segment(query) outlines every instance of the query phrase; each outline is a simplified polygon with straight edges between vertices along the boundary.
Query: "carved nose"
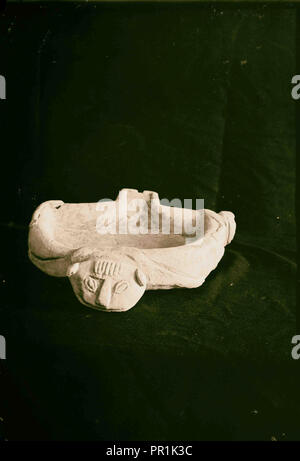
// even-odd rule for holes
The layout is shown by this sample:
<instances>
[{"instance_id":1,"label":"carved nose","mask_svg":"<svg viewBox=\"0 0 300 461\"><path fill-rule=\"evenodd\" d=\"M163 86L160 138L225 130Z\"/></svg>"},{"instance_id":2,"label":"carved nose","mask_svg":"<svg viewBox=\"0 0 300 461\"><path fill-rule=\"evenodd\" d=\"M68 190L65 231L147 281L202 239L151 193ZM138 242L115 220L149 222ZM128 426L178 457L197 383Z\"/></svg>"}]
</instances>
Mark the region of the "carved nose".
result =
<instances>
[{"instance_id":1,"label":"carved nose","mask_svg":"<svg viewBox=\"0 0 300 461\"><path fill-rule=\"evenodd\" d=\"M101 287L98 297L97 304L101 305L108 308L110 304L111 301L112 285L111 279L105 279Z\"/></svg>"}]
</instances>

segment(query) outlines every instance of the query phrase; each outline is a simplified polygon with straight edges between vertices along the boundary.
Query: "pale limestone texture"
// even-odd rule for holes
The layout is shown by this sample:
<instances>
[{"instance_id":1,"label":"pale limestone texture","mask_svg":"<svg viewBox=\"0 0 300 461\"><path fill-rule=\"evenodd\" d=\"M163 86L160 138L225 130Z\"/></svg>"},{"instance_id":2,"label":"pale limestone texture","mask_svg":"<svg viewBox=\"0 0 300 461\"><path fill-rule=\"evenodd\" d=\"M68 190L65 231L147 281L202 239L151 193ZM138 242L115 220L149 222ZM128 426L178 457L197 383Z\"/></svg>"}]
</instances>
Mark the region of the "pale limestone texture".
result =
<instances>
[{"instance_id":1,"label":"pale limestone texture","mask_svg":"<svg viewBox=\"0 0 300 461\"><path fill-rule=\"evenodd\" d=\"M41 204L33 214L29 232L29 257L38 268L50 275L69 278L76 296L81 303L98 310L116 312L126 311L135 305L143 295L145 290L179 288L193 288L201 286L208 275L218 264L224 253L224 248L234 237L236 226L233 213L226 211L216 213L210 210L184 210L161 205L157 193L149 191L139 192L132 189L122 189L116 201L101 203L66 204L61 201L53 200ZM144 213L138 223L139 234L120 233L121 227L124 231L130 217L134 223L134 207L124 208L124 203L128 205L137 199L145 203ZM162 221L170 215L170 230L168 234L162 232ZM117 223L116 233L107 235L106 226L112 226ZM199 224L192 233L185 230L195 222ZM151 233L153 221L158 226L155 234ZM180 227L184 228L180 234L174 231ZM99 221L104 209L106 218Z\"/></svg>"}]
</instances>

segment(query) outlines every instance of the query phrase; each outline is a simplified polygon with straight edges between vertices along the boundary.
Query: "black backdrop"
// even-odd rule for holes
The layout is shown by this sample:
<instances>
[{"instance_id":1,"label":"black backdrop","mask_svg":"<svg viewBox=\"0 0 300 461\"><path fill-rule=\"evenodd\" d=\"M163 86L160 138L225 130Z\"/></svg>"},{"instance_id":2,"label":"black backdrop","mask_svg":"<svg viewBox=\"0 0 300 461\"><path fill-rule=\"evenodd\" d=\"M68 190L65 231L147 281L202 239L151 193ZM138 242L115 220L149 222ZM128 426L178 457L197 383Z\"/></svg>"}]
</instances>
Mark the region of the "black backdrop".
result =
<instances>
[{"instance_id":1,"label":"black backdrop","mask_svg":"<svg viewBox=\"0 0 300 461\"><path fill-rule=\"evenodd\" d=\"M9 439L188 440L298 439L295 400L297 389L290 352L291 337L295 334L295 123L290 81L296 70L296 9L277 5L151 5L49 4L9 4L0 19L1 37L1 72L7 79L7 101L1 101L2 204L1 217L2 244L0 330L7 340L7 361L1 361L0 418L0 435ZM67 202L93 202L104 197L115 198L120 187L157 190L162 198L205 198L205 206L216 211L230 209L236 214L237 234L217 269L208 278L204 286L194 290L147 292L137 306L127 313L106 315L89 310L77 302L67 280L51 278L38 271L27 259L27 227L35 207L47 199L61 199Z\"/></svg>"}]
</instances>

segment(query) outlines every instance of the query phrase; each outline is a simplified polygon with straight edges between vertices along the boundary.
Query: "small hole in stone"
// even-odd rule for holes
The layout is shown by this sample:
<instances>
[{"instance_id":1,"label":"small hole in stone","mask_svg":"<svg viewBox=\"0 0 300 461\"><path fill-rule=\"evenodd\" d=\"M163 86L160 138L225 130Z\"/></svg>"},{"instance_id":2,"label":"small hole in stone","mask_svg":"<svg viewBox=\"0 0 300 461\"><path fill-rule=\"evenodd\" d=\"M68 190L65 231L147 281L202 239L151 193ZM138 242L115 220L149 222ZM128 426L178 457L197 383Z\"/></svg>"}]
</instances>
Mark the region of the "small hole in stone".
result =
<instances>
[{"instance_id":1,"label":"small hole in stone","mask_svg":"<svg viewBox=\"0 0 300 461\"><path fill-rule=\"evenodd\" d=\"M57 208L55 209L59 209L61 206L62 205L59 205L55 207Z\"/></svg>"}]
</instances>

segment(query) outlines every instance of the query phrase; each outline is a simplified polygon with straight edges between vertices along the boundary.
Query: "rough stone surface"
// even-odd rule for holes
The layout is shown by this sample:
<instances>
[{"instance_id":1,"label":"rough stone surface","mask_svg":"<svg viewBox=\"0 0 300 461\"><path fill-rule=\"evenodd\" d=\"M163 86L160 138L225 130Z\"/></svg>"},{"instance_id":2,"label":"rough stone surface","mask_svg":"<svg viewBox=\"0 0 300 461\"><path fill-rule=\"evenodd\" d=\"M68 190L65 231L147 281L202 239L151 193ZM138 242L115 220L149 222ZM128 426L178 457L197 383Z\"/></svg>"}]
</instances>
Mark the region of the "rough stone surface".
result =
<instances>
[{"instance_id":1,"label":"rough stone surface","mask_svg":"<svg viewBox=\"0 0 300 461\"><path fill-rule=\"evenodd\" d=\"M118 209L116 221L119 230L123 218L129 220L134 213L129 205L134 200L143 198L150 218L141 224L141 229L139 234L122 233L106 234L99 226L99 203L68 204L55 200L45 202L39 206L33 215L29 233L29 257L38 268L50 275L69 278L76 296L82 304L99 310L120 312L132 308L139 300L146 290L180 288L193 288L201 286L210 272L216 268L224 253L224 248L234 237L236 227L233 213L226 211L218 213L205 209L201 214L203 233L197 233L197 225L194 235L185 233L187 220L189 225L196 222L197 215L201 210L185 210L161 205L157 193L148 191L140 192L130 189L123 189L116 200L105 204L109 222L116 217L115 210ZM157 211L160 224L165 216L170 217L170 231L167 235L159 226L157 234L151 233L151 212ZM128 207L124 215L122 206L116 207L125 196ZM174 229L177 224L183 225L181 234L176 233Z\"/></svg>"}]
</instances>

